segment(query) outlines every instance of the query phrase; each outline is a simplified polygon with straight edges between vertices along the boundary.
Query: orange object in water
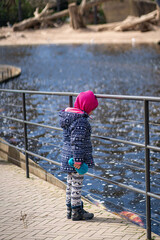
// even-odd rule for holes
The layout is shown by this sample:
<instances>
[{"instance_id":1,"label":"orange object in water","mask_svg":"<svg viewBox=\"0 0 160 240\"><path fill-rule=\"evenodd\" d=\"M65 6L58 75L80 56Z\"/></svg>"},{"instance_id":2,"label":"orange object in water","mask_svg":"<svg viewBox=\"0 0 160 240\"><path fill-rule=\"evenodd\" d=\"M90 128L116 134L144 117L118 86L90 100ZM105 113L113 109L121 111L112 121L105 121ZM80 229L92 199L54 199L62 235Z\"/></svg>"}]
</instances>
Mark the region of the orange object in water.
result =
<instances>
[{"instance_id":1,"label":"orange object in water","mask_svg":"<svg viewBox=\"0 0 160 240\"><path fill-rule=\"evenodd\" d=\"M121 217L123 217L133 222L134 223L138 224L139 226L144 227L144 223L143 223L141 218L136 214L131 212L125 211L123 211L119 213Z\"/></svg>"},{"instance_id":2,"label":"orange object in water","mask_svg":"<svg viewBox=\"0 0 160 240\"><path fill-rule=\"evenodd\" d=\"M4 112L4 108L0 108L0 113L3 112Z\"/></svg>"}]
</instances>

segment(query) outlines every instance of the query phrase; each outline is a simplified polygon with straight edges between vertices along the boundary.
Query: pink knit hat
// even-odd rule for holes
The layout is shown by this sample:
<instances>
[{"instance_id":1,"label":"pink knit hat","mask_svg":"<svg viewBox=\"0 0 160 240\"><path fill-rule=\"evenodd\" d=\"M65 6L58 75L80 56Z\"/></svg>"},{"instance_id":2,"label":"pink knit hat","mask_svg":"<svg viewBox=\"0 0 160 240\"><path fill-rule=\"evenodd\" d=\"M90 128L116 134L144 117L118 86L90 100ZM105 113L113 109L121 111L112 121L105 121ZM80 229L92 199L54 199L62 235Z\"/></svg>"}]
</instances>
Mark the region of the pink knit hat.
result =
<instances>
[{"instance_id":1,"label":"pink knit hat","mask_svg":"<svg viewBox=\"0 0 160 240\"><path fill-rule=\"evenodd\" d=\"M97 108L98 104L98 101L96 97L92 91L89 90L85 92L81 92L77 97L74 104L74 107L86 112L88 114L96 108Z\"/></svg>"}]
</instances>

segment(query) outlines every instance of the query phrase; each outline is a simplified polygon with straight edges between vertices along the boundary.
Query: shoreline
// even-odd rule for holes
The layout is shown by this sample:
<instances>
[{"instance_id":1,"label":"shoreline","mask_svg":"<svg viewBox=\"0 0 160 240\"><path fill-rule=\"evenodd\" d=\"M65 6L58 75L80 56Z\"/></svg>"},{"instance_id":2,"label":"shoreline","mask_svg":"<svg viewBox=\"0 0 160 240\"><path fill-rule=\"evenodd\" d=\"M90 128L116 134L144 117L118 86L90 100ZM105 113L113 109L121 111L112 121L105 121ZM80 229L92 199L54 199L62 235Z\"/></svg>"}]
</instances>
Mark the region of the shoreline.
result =
<instances>
[{"instance_id":1,"label":"shoreline","mask_svg":"<svg viewBox=\"0 0 160 240\"><path fill-rule=\"evenodd\" d=\"M86 29L74 30L67 24L65 24L56 28L52 28L33 30L28 30L20 32L13 32L12 28L4 27L0 28L0 46L7 46L30 45L40 45L61 44L65 45L74 44L107 44L114 45L114 44L118 45L127 44L132 46L141 45L160 45L160 27L157 27L157 30L153 31L146 32L134 31L121 32L109 31L97 32L97 26L95 25L90 26Z\"/></svg>"}]
</instances>

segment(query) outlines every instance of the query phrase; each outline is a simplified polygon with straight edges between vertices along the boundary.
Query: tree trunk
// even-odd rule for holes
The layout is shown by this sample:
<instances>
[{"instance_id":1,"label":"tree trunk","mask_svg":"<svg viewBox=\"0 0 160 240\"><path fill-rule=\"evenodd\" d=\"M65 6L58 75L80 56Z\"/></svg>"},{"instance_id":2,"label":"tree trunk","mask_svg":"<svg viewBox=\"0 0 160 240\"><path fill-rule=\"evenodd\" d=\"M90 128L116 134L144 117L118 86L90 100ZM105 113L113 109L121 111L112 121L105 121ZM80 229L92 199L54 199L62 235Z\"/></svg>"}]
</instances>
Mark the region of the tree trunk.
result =
<instances>
[{"instance_id":1,"label":"tree trunk","mask_svg":"<svg viewBox=\"0 0 160 240\"><path fill-rule=\"evenodd\" d=\"M22 21L22 11L21 4L21 0L19 0L18 3L18 14L19 22Z\"/></svg>"},{"instance_id":2,"label":"tree trunk","mask_svg":"<svg viewBox=\"0 0 160 240\"><path fill-rule=\"evenodd\" d=\"M82 15L79 10L79 7L75 4L77 3L72 3L70 4L69 5L70 24L73 29L87 28L86 27L84 23Z\"/></svg>"}]
</instances>

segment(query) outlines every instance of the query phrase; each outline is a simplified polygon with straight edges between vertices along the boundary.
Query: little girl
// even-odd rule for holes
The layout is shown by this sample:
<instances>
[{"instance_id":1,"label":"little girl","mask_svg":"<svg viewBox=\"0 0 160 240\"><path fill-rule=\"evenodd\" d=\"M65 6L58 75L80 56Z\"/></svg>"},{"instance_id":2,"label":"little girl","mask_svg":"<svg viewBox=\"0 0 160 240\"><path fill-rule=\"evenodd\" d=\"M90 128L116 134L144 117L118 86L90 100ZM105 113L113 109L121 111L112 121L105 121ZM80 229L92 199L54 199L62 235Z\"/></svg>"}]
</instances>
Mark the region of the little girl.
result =
<instances>
[{"instance_id":1,"label":"little girl","mask_svg":"<svg viewBox=\"0 0 160 240\"><path fill-rule=\"evenodd\" d=\"M77 173L76 169L79 169L83 163L87 163L88 167L93 167L94 163L92 155L92 146L90 136L91 138L91 127L88 119L92 112L98 106L98 102L93 92L89 90L85 92L81 92L77 97L73 108L69 107L64 110L60 112L60 124L63 130L63 145L61 155L62 164L61 162L61 168L64 172L68 173L67 178L66 200L67 210L67 218L70 219L72 218L73 221L80 220L87 220L91 219L95 216L91 213L86 212L83 208L83 202L81 201L81 197L82 185L84 176ZM69 158L73 158L74 162L74 167L72 167L68 164Z\"/></svg>"}]
</instances>

